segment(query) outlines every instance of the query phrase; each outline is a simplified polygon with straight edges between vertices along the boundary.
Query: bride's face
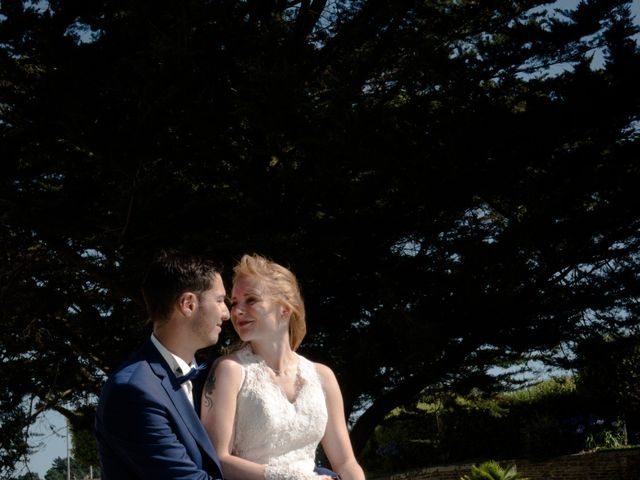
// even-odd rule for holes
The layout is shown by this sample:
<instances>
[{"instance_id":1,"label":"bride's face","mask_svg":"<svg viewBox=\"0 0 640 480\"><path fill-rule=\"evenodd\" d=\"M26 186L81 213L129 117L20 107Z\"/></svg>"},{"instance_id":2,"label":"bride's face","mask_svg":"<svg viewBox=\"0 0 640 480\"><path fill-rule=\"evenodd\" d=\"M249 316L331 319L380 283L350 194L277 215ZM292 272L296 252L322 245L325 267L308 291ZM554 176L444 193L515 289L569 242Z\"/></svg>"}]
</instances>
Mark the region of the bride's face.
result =
<instances>
[{"instance_id":1,"label":"bride's face","mask_svg":"<svg viewBox=\"0 0 640 480\"><path fill-rule=\"evenodd\" d=\"M286 334L287 326L284 320L285 311L284 307L275 301L272 296L267 293L262 282L255 278L245 276L238 279L233 286L231 298L231 317L232 323L241 340L246 342Z\"/></svg>"}]
</instances>

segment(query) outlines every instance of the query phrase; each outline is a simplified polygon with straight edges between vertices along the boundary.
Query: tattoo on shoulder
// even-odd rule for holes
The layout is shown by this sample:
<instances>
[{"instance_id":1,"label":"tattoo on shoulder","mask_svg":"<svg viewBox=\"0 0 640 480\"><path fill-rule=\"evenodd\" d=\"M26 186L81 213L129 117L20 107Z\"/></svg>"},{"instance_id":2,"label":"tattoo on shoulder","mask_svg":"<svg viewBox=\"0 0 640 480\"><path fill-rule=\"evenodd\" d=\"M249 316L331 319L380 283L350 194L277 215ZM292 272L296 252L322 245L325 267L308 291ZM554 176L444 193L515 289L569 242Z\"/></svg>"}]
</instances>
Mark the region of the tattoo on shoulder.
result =
<instances>
[{"instance_id":1,"label":"tattoo on shoulder","mask_svg":"<svg viewBox=\"0 0 640 480\"><path fill-rule=\"evenodd\" d=\"M213 402L212 395L215 388L215 370L212 368L206 381L204 388L204 395L203 397L204 405L207 409L211 409L213 406Z\"/></svg>"}]
</instances>

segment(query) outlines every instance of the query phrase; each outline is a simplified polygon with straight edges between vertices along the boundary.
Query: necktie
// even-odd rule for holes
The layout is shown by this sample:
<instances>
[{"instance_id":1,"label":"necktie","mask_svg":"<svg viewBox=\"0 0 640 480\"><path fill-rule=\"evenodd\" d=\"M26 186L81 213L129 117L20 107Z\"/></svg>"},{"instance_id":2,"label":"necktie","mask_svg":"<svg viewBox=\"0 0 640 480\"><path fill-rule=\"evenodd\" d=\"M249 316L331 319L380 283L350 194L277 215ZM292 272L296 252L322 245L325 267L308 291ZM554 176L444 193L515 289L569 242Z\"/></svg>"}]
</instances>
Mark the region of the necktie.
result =
<instances>
[{"instance_id":1,"label":"necktie","mask_svg":"<svg viewBox=\"0 0 640 480\"><path fill-rule=\"evenodd\" d=\"M191 381L197 377L197 376L208 368L208 366L205 362L192 369L184 375L177 377L177 381L182 384L188 381Z\"/></svg>"}]
</instances>

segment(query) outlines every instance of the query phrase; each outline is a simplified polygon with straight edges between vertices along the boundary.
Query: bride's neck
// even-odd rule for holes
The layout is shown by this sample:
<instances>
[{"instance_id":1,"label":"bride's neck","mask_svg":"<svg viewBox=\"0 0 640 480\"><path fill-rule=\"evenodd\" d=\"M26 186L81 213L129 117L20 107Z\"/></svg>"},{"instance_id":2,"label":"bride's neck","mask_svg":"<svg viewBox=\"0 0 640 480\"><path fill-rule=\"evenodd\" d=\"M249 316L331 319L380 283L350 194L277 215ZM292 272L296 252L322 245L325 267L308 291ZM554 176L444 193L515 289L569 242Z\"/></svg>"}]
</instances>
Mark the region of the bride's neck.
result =
<instances>
[{"instance_id":1,"label":"bride's neck","mask_svg":"<svg viewBox=\"0 0 640 480\"><path fill-rule=\"evenodd\" d=\"M288 342L269 343L265 342L257 342L253 341L249 343L254 353L262 358L269 368L278 374L285 371L296 363L296 357Z\"/></svg>"}]
</instances>

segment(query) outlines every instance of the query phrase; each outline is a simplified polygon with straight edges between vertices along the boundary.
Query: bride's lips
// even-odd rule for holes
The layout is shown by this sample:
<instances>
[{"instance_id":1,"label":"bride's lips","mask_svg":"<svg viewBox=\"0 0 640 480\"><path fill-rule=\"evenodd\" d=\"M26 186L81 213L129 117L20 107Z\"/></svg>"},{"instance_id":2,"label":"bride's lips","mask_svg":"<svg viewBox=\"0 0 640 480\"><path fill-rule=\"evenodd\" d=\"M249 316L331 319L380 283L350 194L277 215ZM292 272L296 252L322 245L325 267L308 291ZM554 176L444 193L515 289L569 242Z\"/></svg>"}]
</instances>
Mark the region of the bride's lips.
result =
<instances>
[{"instance_id":1,"label":"bride's lips","mask_svg":"<svg viewBox=\"0 0 640 480\"><path fill-rule=\"evenodd\" d=\"M237 320L235 324L236 328L241 329L247 326L253 322L249 320Z\"/></svg>"}]
</instances>

